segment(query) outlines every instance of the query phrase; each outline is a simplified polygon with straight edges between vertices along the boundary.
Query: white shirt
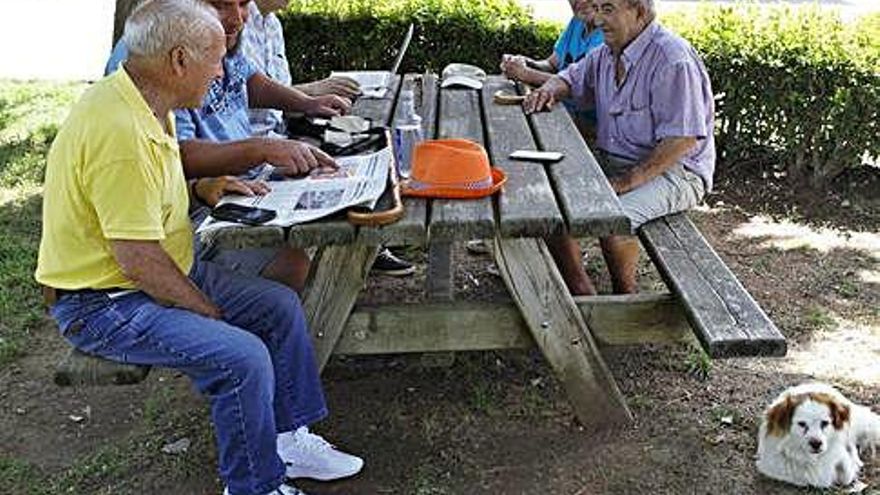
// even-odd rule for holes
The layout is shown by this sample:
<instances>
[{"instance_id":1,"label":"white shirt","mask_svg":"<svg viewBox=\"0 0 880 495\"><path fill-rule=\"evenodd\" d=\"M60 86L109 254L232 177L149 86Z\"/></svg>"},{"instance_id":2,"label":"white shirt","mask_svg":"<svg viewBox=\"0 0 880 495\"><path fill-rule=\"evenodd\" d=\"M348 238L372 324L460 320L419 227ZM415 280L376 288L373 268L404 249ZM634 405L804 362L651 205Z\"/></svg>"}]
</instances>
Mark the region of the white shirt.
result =
<instances>
[{"instance_id":1,"label":"white shirt","mask_svg":"<svg viewBox=\"0 0 880 495\"><path fill-rule=\"evenodd\" d=\"M270 13L264 16L253 1L248 4L249 13L248 20L245 25L240 38L241 49L245 56L249 59L256 69L277 82L289 86L292 80L285 50L285 45L281 23L274 13ZM273 131L283 135L284 131L283 113L279 110L271 109L252 109L248 111L253 136L267 136Z\"/></svg>"}]
</instances>

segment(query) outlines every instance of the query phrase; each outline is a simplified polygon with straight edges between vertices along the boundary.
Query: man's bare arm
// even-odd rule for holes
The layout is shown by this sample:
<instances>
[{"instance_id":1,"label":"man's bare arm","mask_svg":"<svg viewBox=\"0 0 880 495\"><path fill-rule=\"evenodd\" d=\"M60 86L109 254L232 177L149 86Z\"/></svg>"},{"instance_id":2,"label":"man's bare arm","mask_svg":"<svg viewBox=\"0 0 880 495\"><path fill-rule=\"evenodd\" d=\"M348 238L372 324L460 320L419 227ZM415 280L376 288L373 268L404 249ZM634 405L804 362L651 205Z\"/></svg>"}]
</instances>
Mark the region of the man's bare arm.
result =
<instances>
[{"instance_id":1,"label":"man's bare arm","mask_svg":"<svg viewBox=\"0 0 880 495\"><path fill-rule=\"evenodd\" d=\"M312 169L320 167L336 168L335 161L319 149L306 143L294 140L277 138L250 138L242 140L225 142L216 142L204 140L188 140L179 143L185 175L190 178L205 177L215 177L225 175L239 175L262 163L269 163L275 166L279 173L292 176L306 173Z\"/></svg>"},{"instance_id":2,"label":"man's bare arm","mask_svg":"<svg viewBox=\"0 0 880 495\"><path fill-rule=\"evenodd\" d=\"M126 277L133 281L136 287L149 295L162 304L183 308L212 319L222 319L221 310L207 298L187 276L183 274L157 241L113 240L112 244L115 257Z\"/></svg>"},{"instance_id":3,"label":"man's bare arm","mask_svg":"<svg viewBox=\"0 0 880 495\"><path fill-rule=\"evenodd\" d=\"M672 137L661 140L647 158L625 174L608 179L617 194L623 194L636 188L659 176L672 167L694 147L697 141L696 137Z\"/></svg>"},{"instance_id":4,"label":"man's bare arm","mask_svg":"<svg viewBox=\"0 0 880 495\"><path fill-rule=\"evenodd\" d=\"M351 107L351 101L335 95L327 95L312 97L297 89L279 83L258 72L253 75L247 82L247 88L250 108L271 108L289 112L301 112L311 116L329 117L347 113Z\"/></svg>"},{"instance_id":5,"label":"man's bare arm","mask_svg":"<svg viewBox=\"0 0 880 495\"><path fill-rule=\"evenodd\" d=\"M221 142L199 139L184 140L179 143L180 152L185 174L188 178L207 177L214 177L224 175L239 175L264 162L265 161L264 138L250 138L236 141Z\"/></svg>"}]
</instances>

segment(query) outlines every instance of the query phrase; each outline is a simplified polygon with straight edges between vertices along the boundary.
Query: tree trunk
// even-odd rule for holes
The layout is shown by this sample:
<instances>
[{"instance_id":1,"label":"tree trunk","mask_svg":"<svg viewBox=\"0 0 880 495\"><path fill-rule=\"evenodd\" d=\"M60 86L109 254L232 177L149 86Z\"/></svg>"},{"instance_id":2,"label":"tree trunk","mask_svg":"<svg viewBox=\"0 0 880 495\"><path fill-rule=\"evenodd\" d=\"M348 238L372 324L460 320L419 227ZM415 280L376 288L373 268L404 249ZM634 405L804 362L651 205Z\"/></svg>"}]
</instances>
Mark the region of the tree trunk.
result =
<instances>
[{"instance_id":1,"label":"tree trunk","mask_svg":"<svg viewBox=\"0 0 880 495\"><path fill-rule=\"evenodd\" d=\"M116 0L116 4L114 18L114 28L112 42L113 46L114 46L123 33L125 21L132 10L141 0Z\"/></svg>"}]
</instances>

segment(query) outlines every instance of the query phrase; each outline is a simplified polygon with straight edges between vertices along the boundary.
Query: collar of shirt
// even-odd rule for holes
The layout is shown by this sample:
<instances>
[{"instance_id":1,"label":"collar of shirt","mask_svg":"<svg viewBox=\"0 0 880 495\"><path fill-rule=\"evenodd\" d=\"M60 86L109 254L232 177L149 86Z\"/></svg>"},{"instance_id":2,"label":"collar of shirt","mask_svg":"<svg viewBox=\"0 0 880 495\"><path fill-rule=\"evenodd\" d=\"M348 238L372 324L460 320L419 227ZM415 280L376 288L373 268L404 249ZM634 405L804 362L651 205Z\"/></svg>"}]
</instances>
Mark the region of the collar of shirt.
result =
<instances>
[{"instance_id":1,"label":"collar of shirt","mask_svg":"<svg viewBox=\"0 0 880 495\"><path fill-rule=\"evenodd\" d=\"M626 71L628 74L631 68L642 56L650 44L659 26L656 21L651 21L623 51L621 57Z\"/></svg>"},{"instance_id":2,"label":"collar of shirt","mask_svg":"<svg viewBox=\"0 0 880 495\"><path fill-rule=\"evenodd\" d=\"M172 135L165 132L161 124L147 103L140 91L134 83L123 64L111 77L114 85L128 105L139 114L141 122L145 125L144 131L151 140L159 144L176 148L177 145L173 114L170 112L165 116L166 124Z\"/></svg>"}]
</instances>

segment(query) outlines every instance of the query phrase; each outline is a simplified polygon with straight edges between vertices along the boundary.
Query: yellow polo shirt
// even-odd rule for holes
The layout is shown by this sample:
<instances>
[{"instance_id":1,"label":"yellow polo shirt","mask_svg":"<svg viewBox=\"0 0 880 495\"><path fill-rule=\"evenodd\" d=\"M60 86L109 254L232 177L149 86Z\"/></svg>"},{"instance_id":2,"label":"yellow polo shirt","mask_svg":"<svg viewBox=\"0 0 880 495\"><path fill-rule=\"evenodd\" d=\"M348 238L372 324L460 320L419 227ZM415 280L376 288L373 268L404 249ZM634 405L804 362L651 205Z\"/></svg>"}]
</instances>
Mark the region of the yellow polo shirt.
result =
<instances>
[{"instance_id":1,"label":"yellow polo shirt","mask_svg":"<svg viewBox=\"0 0 880 495\"><path fill-rule=\"evenodd\" d=\"M42 232L36 276L41 284L62 289L134 288L134 284L122 272L113 255L111 240L156 240L184 273L188 273L193 261L193 240L188 214L188 193L175 137L165 133L126 71L122 69L93 85L74 106L52 145L48 158L44 191ZM173 114L165 117L173 133Z\"/></svg>"}]
</instances>

